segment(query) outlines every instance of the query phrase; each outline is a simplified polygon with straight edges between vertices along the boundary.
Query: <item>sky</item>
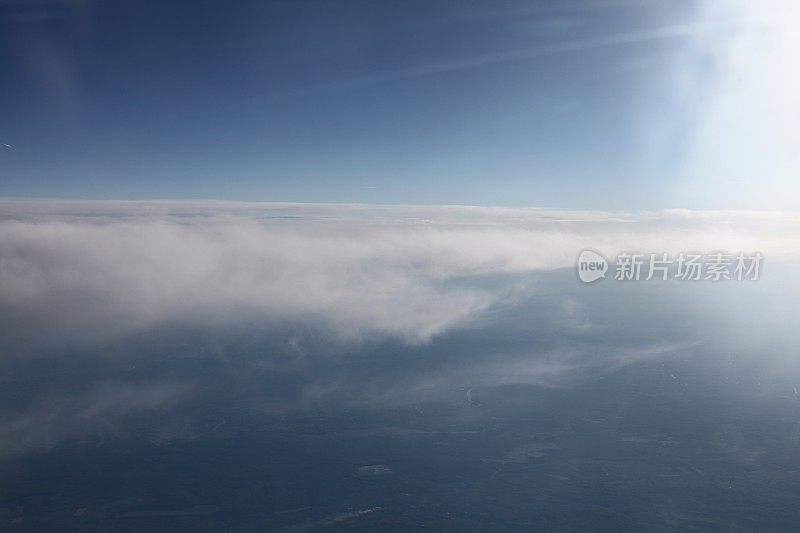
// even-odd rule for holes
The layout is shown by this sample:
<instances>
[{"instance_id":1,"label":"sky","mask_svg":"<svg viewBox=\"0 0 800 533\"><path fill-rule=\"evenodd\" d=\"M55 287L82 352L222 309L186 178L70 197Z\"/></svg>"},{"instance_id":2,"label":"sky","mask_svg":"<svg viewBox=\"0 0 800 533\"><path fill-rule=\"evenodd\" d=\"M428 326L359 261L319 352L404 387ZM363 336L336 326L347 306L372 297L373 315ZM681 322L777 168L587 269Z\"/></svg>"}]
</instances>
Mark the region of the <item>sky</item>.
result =
<instances>
[{"instance_id":1,"label":"sky","mask_svg":"<svg viewBox=\"0 0 800 533\"><path fill-rule=\"evenodd\" d=\"M0 196L94 199L200 199L262 201L538 206L598 209L795 209L799 207L800 79L792 65L800 58L798 7L791 2L571 0L560 2L320 2L36 1L0 0Z\"/></svg>"},{"instance_id":2,"label":"sky","mask_svg":"<svg viewBox=\"0 0 800 533\"><path fill-rule=\"evenodd\" d=\"M800 3L796 0L266 1L0 0L0 522L39 531L164 529L309 530L354 520L352 529L470 530L558 528L629 530L726 525L727 530L789 529L798 522L800 407L800 185ZM579 256L589 249L617 269L624 254L704 258L703 279L601 279L581 284ZM715 279L707 274L741 253L763 259L758 279Z\"/></svg>"}]
</instances>

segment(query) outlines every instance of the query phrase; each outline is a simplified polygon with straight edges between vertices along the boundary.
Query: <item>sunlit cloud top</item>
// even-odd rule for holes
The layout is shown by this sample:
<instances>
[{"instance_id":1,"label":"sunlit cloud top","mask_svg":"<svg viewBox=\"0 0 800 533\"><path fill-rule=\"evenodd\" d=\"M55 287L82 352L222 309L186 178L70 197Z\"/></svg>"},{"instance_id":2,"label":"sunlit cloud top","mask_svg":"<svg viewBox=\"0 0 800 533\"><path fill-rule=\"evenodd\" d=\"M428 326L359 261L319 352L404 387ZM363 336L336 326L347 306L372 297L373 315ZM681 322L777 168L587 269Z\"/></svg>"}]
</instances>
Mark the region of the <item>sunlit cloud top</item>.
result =
<instances>
[{"instance_id":1,"label":"sunlit cloud top","mask_svg":"<svg viewBox=\"0 0 800 533\"><path fill-rule=\"evenodd\" d=\"M530 293L487 282L497 276L520 276L519 283L535 285L535 272L572 268L579 251L589 246L611 256L626 250L675 254L682 251L760 251L773 264L800 260L800 218L796 213L679 210L642 212L572 211L541 209L440 206L391 206L233 203L229 202L90 202L5 200L0 204L0 325L7 333L3 342L22 345L119 336L169 323L208 324L261 323L267 328L287 321L310 325L341 341L388 337L419 344L472 320L502 301Z\"/></svg>"}]
</instances>

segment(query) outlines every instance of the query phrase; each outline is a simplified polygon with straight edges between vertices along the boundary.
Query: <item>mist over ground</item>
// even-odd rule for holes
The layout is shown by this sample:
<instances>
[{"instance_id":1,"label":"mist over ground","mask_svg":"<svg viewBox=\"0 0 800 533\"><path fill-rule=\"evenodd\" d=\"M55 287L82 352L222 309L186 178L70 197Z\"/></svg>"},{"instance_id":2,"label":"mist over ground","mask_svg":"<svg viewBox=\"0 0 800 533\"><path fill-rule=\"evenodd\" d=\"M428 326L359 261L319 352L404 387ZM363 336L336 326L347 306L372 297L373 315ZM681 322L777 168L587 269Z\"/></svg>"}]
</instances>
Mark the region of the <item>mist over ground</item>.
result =
<instances>
[{"instance_id":1,"label":"mist over ground","mask_svg":"<svg viewBox=\"0 0 800 533\"><path fill-rule=\"evenodd\" d=\"M635 528L785 526L798 518L789 503L800 491L800 481L793 473L800 449L797 284L798 217L790 213L669 211L626 213L501 208L169 202L6 201L0 202L0 323L2 327L0 418L0 520L50 531L67 522L86 530L139 530L144 527L314 530L323 528L454 527L505 530L526 526ZM586 286L577 279L574 261L586 246L613 257L619 252L760 251L766 258L758 281L602 281ZM781 510L757 503L786 501Z\"/></svg>"}]
</instances>

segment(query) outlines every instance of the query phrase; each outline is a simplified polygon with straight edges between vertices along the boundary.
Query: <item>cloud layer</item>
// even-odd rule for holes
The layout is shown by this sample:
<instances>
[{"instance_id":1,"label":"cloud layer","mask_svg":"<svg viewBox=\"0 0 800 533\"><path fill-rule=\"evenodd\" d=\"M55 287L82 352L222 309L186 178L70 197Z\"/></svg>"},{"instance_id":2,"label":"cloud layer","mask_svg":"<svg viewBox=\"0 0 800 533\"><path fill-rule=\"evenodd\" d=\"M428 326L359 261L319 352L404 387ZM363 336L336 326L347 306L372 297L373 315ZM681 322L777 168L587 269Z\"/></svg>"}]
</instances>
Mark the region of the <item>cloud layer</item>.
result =
<instances>
[{"instance_id":1,"label":"cloud layer","mask_svg":"<svg viewBox=\"0 0 800 533\"><path fill-rule=\"evenodd\" d=\"M0 203L0 325L16 348L44 340L89 339L119 335L170 322L222 323L239 320L260 321L267 325L289 321L312 322L338 339L349 340L385 334L417 343L470 319L509 295L487 284L463 280L573 266L577 251L590 246L612 256L623 250L678 252L684 250L760 250L771 261L797 259L800 217L794 213L669 211L640 213L616 213L505 208L273 204L205 202L89 202L5 200Z\"/></svg>"}]
</instances>

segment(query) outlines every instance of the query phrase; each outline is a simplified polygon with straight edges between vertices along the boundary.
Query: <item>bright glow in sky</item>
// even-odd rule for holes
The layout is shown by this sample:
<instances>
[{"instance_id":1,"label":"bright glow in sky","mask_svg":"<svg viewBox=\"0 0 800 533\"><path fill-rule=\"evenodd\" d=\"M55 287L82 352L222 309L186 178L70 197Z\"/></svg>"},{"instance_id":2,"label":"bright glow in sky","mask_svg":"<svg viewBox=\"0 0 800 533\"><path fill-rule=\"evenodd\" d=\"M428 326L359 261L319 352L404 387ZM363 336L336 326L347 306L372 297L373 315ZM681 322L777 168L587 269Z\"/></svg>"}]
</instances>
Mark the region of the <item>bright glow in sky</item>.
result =
<instances>
[{"instance_id":1,"label":"bright glow in sky","mask_svg":"<svg viewBox=\"0 0 800 533\"><path fill-rule=\"evenodd\" d=\"M686 110L683 122L694 120L694 128L689 133L689 149L681 177L682 181L679 194L696 198L701 202L721 201L746 205L750 203L775 206L800 197L798 182L800 167L800 76L794 65L800 64L800 38L796 29L800 26L800 7L796 2L782 1L771 3L766 11L765 4L742 1L721 7L717 4L707 8L703 16L710 19L729 16L736 21L737 30L734 34L706 42L702 40L694 51L695 61L705 53L713 54L713 67L707 76L700 76L688 81L694 93L700 95Z\"/></svg>"}]
</instances>

